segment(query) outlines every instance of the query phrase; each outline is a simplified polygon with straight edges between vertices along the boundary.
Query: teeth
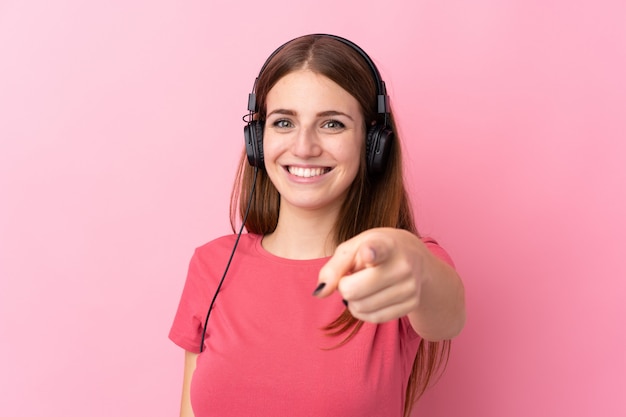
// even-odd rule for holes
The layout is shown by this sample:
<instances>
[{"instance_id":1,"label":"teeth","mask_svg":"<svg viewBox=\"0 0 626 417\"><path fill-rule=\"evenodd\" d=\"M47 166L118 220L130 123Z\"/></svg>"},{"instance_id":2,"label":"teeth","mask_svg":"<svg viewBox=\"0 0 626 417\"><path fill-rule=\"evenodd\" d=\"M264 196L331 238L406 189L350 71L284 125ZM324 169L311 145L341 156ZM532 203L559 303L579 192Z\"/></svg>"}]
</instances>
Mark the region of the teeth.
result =
<instances>
[{"instance_id":1,"label":"teeth","mask_svg":"<svg viewBox=\"0 0 626 417\"><path fill-rule=\"evenodd\" d=\"M317 176L324 174L327 170L324 168L309 168L295 167L289 166L287 171L293 175L300 177L305 177L305 178Z\"/></svg>"}]
</instances>

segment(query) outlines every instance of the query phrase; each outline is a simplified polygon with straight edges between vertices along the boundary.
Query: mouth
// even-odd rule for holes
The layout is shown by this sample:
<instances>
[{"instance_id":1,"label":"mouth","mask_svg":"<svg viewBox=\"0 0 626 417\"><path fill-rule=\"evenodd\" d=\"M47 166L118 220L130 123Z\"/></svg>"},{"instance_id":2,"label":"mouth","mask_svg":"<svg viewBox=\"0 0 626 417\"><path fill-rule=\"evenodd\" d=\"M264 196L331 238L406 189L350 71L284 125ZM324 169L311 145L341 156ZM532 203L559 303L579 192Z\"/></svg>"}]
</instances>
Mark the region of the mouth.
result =
<instances>
[{"instance_id":1,"label":"mouth","mask_svg":"<svg viewBox=\"0 0 626 417\"><path fill-rule=\"evenodd\" d=\"M331 171L331 168L327 167L305 167L287 166L286 168L288 172L292 175L303 178L307 178L319 176L323 175Z\"/></svg>"}]
</instances>

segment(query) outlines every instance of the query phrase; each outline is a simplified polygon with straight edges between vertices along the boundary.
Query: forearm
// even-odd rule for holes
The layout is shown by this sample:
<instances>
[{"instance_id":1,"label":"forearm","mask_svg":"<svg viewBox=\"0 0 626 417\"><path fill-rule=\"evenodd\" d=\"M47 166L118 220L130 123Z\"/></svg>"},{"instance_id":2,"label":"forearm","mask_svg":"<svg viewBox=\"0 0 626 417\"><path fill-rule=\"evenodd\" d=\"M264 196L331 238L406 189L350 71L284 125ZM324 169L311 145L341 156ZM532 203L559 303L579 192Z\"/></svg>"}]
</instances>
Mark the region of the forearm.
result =
<instances>
[{"instance_id":1,"label":"forearm","mask_svg":"<svg viewBox=\"0 0 626 417\"><path fill-rule=\"evenodd\" d=\"M453 268L430 253L421 271L421 283L419 291L419 302L417 307L408 314L409 321L416 332L429 341L435 341L451 339L459 334L465 324L465 311L464 288L461 280Z\"/></svg>"}]
</instances>

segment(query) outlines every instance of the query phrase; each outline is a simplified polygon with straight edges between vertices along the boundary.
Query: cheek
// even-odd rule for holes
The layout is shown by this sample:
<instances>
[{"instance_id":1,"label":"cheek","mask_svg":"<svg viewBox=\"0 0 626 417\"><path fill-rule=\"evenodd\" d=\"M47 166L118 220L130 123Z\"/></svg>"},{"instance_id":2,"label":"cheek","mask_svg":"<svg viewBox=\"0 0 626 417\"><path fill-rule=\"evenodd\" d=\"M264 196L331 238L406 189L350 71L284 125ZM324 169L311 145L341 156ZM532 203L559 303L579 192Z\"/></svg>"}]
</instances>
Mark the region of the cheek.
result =
<instances>
[{"instance_id":1,"label":"cheek","mask_svg":"<svg viewBox=\"0 0 626 417\"><path fill-rule=\"evenodd\" d=\"M362 154L364 153L365 145L365 140L359 137L345 144L342 148L336 151L341 155L343 160L348 161L351 165L355 165L357 170L362 158Z\"/></svg>"},{"instance_id":2,"label":"cheek","mask_svg":"<svg viewBox=\"0 0 626 417\"><path fill-rule=\"evenodd\" d=\"M277 140L270 135L263 134L263 139L263 143L262 143L264 159L267 160L272 160L273 157L275 157L278 151L278 147L279 145Z\"/></svg>"},{"instance_id":3,"label":"cheek","mask_svg":"<svg viewBox=\"0 0 626 417\"><path fill-rule=\"evenodd\" d=\"M269 135L263 137L263 157L265 165L265 169L271 181L274 183L276 179L277 173L282 168L276 164L277 160L284 151L282 142L273 136Z\"/></svg>"}]
</instances>

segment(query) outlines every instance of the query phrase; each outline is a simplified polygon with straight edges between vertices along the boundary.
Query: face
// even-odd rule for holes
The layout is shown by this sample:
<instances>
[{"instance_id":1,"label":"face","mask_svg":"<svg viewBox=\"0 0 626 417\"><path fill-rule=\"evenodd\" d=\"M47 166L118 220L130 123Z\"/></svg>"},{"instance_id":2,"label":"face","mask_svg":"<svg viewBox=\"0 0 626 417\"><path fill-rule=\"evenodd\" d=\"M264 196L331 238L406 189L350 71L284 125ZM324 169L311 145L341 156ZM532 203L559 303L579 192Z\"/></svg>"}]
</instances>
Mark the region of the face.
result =
<instances>
[{"instance_id":1,"label":"face","mask_svg":"<svg viewBox=\"0 0 626 417\"><path fill-rule=\"evenodd\" d=\"M361 152L365 139L363 115L357 100L337 84L326 77L308 70L300 70L288 74L279 80L267 94L266 103L266 117L263 143L266 172L281 195L281 209L325 210L337 212L358 172Z\"/></svg>"}]
</instances>

